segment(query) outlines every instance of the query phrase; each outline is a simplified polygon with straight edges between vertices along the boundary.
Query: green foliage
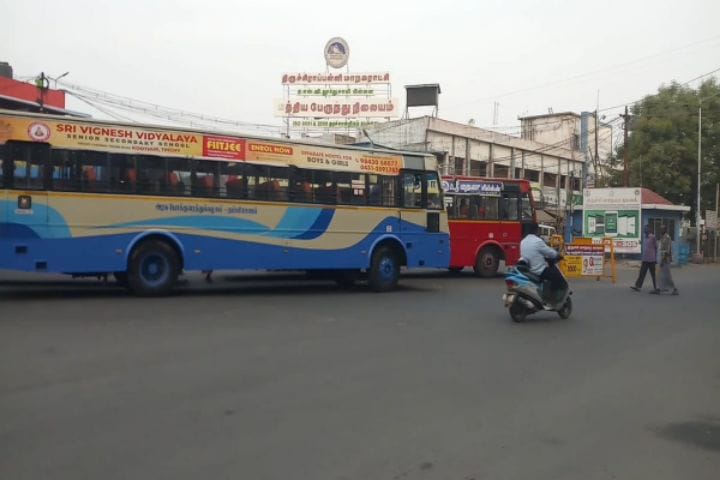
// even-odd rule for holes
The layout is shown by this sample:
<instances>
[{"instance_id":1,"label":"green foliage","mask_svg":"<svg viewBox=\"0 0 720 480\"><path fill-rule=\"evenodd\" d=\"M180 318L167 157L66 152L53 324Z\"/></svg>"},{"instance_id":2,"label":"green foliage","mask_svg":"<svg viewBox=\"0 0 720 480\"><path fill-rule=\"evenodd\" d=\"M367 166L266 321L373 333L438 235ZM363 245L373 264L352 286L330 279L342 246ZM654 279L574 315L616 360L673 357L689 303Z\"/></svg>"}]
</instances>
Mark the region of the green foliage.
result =
<instances>
[{"instance_id":1,"label":"green foliage","mask_svg":"<svg viewBox=\"0 0 720 480\"><path fill-rule=\"evenodd\" d=\"M715 183L720 181L720 86L713 79L702 84L697 90L674 83L660 88L657 94L646 97L632 109L631 130L628 142L631 185L648 187L674 203L693 206L693 219L696 200L697 164L698 107L702 98L702 209L714 208Z\"/></svg>"}]
</instances>

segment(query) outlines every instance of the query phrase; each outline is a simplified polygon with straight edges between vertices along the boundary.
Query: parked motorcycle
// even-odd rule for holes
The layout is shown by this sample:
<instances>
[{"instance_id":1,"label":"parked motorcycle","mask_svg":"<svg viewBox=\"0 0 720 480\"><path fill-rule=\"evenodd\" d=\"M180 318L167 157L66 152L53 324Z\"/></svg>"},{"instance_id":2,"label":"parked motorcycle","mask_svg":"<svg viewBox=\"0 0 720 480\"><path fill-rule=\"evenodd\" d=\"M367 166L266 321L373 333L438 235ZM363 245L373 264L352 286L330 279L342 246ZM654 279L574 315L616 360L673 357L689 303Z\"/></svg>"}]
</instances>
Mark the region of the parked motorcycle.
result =
<instances>
[{"instance_id":1,"label":"parked motorcycle","mask_svg":"<svg viewBox=\"0 0 720 480\"><path fill-rule=\"evenodd\" d=\"M561 318L565 319L569 318L572 312L572 302L571 297L572 293L566 280L566 287L560 292L551 292L549 282L543 281L529 270L529 265L524 259L520 259L516 265L508 270L505 276L507 291L503 296L504 305L509 311L511 318L516 322L523 322L527 315L540 311L553 311L558 313ZM548 260L551 266L559 261L560 257L553 260ZM553 302L553 296L559 300Z\"/></svg>"}]
</instances>

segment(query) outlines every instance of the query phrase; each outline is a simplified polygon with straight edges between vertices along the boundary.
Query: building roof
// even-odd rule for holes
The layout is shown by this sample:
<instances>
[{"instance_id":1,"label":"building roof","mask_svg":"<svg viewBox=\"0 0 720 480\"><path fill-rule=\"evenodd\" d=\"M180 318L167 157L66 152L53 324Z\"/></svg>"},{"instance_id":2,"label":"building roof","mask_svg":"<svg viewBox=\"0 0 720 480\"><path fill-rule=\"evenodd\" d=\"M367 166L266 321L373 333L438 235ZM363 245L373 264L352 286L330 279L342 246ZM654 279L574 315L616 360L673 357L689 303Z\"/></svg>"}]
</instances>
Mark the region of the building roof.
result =
<instances>
[{"instance_id":1,"label":"building roof","mask_svg":"<svg viewBox=\"0 0 720 480\"><path fill-rule=\"evenodd\" d=\"M673 205L673 203L663 197L655 192L647 188L642 187L641 190L641 200L643 204L669 205Z\"/></svg>"},{"instance_id":2,"label":"building roof","mask_svg":"<svg viewBox=\"0 0 720 480\"><path fill-rule=\"evenodd\" d=\"M537 115L523 116L518 117L519 120L530 120L543 118L554 117L571 116L579 118L582 116L577 113L569 111L565 111L567 112L550 113Z\"/></svg>"},{"instance_id":3,"label":"building roof","mask_svg":"<svg viewBox=\"0 0 720 480\"><path fill-rule=\"evenodd\" d=\"M562 147L554 146L519 137L512 136L491 130L439 118L427 116L397 120L381 124L383 126L377 127L381 132L388 133L394 126L398 128L417 123L424 124L426 130L454 136L463 137L470 139L525 151L531 153L541 153L577 163L582 162L583 156L572 150ZM370 135L374 137L373 130L369 130ZM393 142L385 140L385 144Z\"/></svg>"},{"instance_id":4,"label":"building roof","mask_svg":"<svg viewBox=\"0 0 720 480\"><path fill-rule=\"evenodd\" d=\"M404 88L409 89L434 88L437 88L438 93L442 93L440 87L440 85L436 83L432 83L434 84L423 84L405 85Z\"/></svg>"},{"instance_id":5,"label":"building roof","mask_svg":"<svg viewBox=\"0 0 720 480\"><path fill-rule=\"evenodd\" d=\"M641 201L643 209L668 210L686 212L690 211L690 206L678 205L674 204L662 196L651 190L643 187L641 190Z\"/></svg>"}]
</instances>

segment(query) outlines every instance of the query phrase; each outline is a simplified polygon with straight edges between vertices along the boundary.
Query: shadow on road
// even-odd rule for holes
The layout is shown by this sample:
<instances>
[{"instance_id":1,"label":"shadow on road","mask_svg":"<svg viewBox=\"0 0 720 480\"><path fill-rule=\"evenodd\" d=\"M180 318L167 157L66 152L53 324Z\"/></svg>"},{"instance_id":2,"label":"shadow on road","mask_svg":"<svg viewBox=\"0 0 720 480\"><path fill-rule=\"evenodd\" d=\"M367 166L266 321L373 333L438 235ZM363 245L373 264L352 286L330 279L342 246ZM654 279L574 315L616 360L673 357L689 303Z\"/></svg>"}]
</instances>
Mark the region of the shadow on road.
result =
<instances>
[{"instance_id":1,"label":"shadow on road","mask_svg":"<svg viewBox=\"0 0 720 480\"><path fill-rule=\"evenodd\" d=\"M333 280L317 279L307 279L304 275L282 274L259 274L257 275L232 275L215 277L212 283L207 283L198 276L191 281L181 278L175 291L165 298L181 296L201 297L230 295L253 296L261 295L274 296L300 295L357 294L374 295L362 281L351 287L338 286ZM111 282L80 280L71 280L37 281L31 280L9 281L0 281L0 300L5 301L21 301L44 299L118 298L122 297L142 299L133 295L126 289ZM396 290L387 294L415 291L419 292L433 290L416 285L409 285L401 281Z\"/></svg>"},{"instance_id":2,"label":"shadow on road","mask_svg":"<svg viewBox=\"0 0 720 480\"><path fill-rule=\"evenodd\" d=\"M715 451L720 451L720 422L716 419L706 419L702 420L672 423L665 426L656 431L661 436L675 441L692 445L708 450Z\"/></svg>"}]
</instances>

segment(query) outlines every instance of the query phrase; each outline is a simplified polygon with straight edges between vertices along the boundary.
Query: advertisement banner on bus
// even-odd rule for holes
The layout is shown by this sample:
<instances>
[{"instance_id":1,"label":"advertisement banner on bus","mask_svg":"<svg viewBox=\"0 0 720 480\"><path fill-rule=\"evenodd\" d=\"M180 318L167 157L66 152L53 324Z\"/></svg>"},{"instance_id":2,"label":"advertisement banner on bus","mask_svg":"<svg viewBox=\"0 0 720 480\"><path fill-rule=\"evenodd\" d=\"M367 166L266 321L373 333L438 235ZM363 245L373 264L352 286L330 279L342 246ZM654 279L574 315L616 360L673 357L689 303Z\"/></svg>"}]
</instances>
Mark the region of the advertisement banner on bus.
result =
<instances>
[{"instance_id":1,"label":"advertisement banner on bus","mask_svg":"<svg viewBox=\"0 0 720 480\"><path fill-rule=\"evenodd\" d=\"M156 130L151 128L96 124L61 120L12 118L4 120L0 126L0 145L8 140L46 142L57 148L97 150L120 153L191 157L203 157L216 160L239 161L250 161L281 165L294 165L300 168L336 170L391 175L397 175L404 164L402 155L368 153L363 151L259 141L227 136L198 134L175 131Z\"/></svg>"},{"instance_id":2,"label":"advertisement banner on bus","mask_svg":"<svg viewBox=\"0 0 720 480\"><path fill-rule=\"evenodd\" d=\"M403 156L395 155L373 154L359 151L300 145L288 145L265 142L248 141L246 147L246 160L251 161L265 162L280 161L294 165L300 168L317 169L329 169L343 171L364 172L377 174L396 175L403 166Z\"/></svg>"},{"instance_id":3,"label":"advertisement banner on bus","mask_svg":"<svg viewBox=\"0 0 720 480\"><path fill-rule=\"evenodd\" d=\"M46 142L57 148L105 150L109 152L185 156L203 156L204 141L202 135L192 133L117 125L110 125L76 122L68 120L54 120L42 118L10 118L4 120L0 126L0 143L10 140L42 142Z\"/></svg>"}]
</instances>

